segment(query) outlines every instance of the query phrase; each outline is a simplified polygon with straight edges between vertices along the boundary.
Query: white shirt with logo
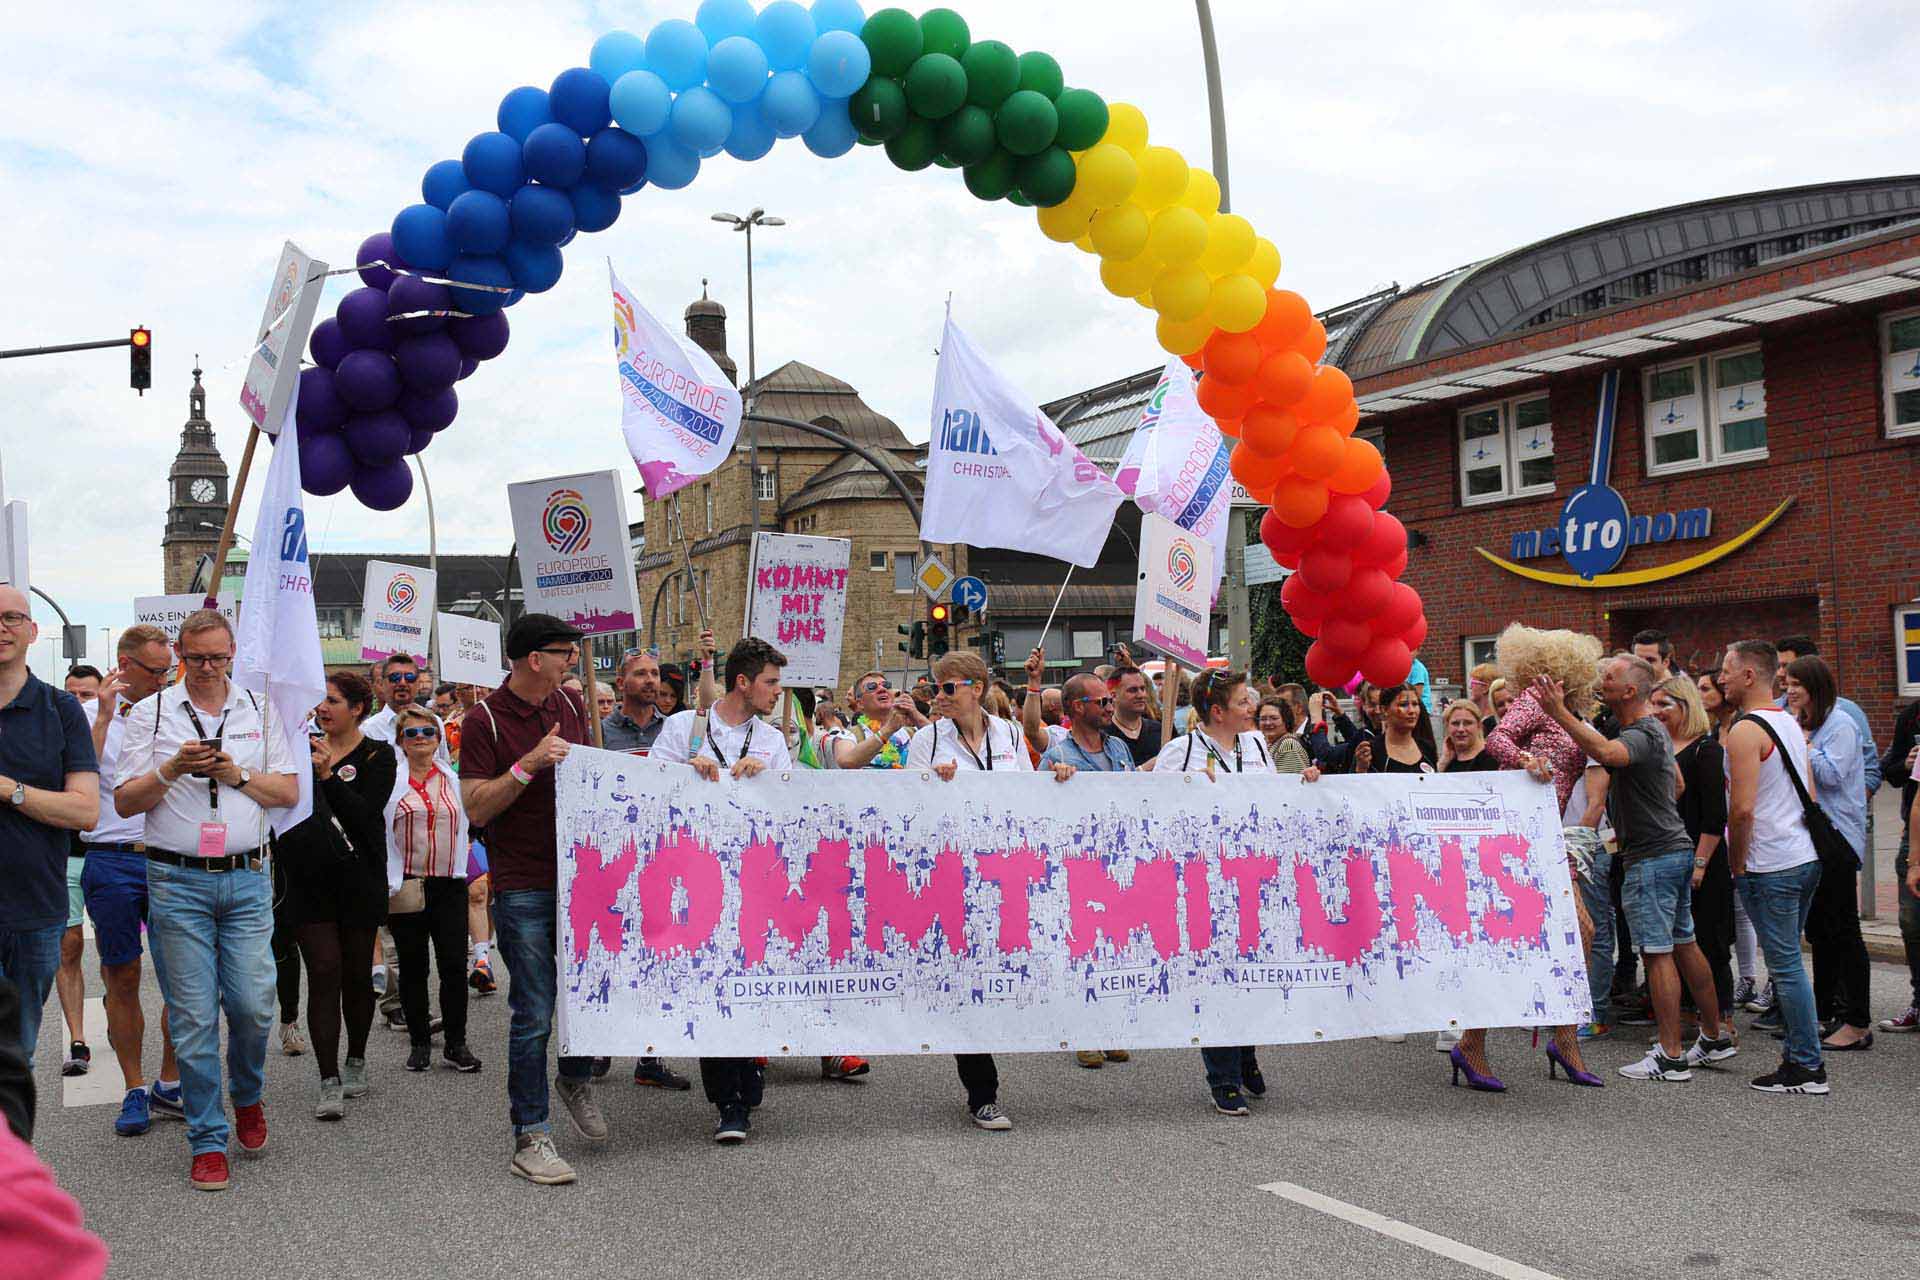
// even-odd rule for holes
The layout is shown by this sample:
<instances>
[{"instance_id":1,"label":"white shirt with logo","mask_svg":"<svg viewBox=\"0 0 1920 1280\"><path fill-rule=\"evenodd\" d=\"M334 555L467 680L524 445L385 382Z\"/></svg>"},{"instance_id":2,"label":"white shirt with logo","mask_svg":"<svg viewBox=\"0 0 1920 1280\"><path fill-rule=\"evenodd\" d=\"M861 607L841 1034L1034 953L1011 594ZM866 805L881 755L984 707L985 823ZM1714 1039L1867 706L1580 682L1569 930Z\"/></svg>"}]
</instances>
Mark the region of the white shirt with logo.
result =
<instances>
[{"instance_id":1,"label":"white shirt with logo","mask_svg":"<svg viewBox=\"0 0 1920 1280\"><path fill-rule=\"evenodd\" d=\"M912 769L929 769L937 765L952 762L962 771L1033 771L1022 730L1011 722L993 717L984 717L986 740L982 747L963 742L957 725L949 719L937 720L913 733L905 767Z\"/></svg>"}]
</instances>

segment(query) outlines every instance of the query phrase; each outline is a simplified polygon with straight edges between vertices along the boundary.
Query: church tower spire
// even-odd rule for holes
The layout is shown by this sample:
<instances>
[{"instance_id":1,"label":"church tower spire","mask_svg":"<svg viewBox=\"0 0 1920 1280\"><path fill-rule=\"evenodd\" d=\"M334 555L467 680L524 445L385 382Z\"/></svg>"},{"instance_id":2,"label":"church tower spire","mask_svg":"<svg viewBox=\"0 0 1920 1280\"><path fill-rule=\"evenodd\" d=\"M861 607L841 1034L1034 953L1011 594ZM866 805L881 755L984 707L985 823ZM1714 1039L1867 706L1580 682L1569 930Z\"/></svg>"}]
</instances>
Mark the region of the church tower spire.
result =
<instances>
[{"instance_id":1,"label":"church tower spire","mask_svg":"<svg viewBox=\"0 0 1920 1280\"><path fill-rule=\"evenodd\" d=\"M179 449L169 470L167 518L162 540L164 590L170 594L188 592L198 560L216 549L228 499L228 470L218 450L211 423L206 416L206 394L197 355L189 397L189 416L182 429Z\"/></svg>"}]
</instances>

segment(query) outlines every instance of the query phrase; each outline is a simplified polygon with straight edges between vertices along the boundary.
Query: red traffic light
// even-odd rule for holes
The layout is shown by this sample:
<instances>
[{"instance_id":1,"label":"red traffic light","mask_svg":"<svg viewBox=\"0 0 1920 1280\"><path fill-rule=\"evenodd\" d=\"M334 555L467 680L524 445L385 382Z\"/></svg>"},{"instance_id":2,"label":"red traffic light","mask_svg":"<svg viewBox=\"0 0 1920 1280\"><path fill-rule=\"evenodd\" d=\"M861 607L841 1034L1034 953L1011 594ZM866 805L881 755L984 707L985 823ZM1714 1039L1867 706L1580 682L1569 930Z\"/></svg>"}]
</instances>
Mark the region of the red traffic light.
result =
<instances>
[{"instance_id":1,"label":"red traffic light","mask_svg":"<svg viewBox=\"0 0 1920 1280\"><path fill-rule=\"evenodd\" d=\"M936 603L931 606L930 615L931 620L937 623L947 622L950 615L950 607L943 603Z\"/></svg>"},{"instance_id":2,"label":"red traffic light","mask_svg":"<svg viewBox=\"0 0 1920 1280\"><path fill-rule=\"evenodd\" d=\"M138 347L145 347L150 345L151 339L151 331L144 328L136 328L131 331L130 338L131 345Z\"/></svg>"}]
</instances>

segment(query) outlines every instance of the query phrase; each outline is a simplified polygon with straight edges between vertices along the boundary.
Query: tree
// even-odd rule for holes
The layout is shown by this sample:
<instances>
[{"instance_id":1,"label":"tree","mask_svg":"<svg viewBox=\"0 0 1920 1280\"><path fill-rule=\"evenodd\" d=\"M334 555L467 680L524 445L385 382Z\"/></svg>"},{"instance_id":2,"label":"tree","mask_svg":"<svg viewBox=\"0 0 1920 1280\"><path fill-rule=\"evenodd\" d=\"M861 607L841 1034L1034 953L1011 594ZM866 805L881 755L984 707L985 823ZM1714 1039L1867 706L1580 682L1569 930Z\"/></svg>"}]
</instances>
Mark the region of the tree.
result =
<instances>
[{"instance_id":1,"label":"tree","mask_svg":"<svg viewBox=\"0 0 1920 1280\"><path fill-rule=\"evenodd\" d=\"M1280 584L1265 584L1250 588L1252 618L1251 647L1252 669L1263 677L1273 674L1282 682L1308 683L1305 668L1305 653L1312 641L1295 627L1280 600Z\"/></svg>"}]
</instances>

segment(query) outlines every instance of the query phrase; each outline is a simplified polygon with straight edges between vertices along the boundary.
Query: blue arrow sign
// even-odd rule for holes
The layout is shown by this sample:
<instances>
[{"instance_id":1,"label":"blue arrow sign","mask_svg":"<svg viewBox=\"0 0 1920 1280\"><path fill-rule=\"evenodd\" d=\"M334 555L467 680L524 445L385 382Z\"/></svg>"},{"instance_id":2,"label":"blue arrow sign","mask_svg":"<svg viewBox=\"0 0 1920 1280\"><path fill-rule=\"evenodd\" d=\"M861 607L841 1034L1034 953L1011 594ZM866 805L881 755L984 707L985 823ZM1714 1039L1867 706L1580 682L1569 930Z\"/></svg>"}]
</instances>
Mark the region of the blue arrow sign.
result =
<instances>
[{"instance_id":1,"label":"blue arrow sign","mask_svg":"<svg viewBox=\"0 0 1920 1280\"><path fill-rule=\"evenodd\" d=\"M988 591L983 581L977 577L965 576L955 580L951 587L950 598L953 604L977 612L986 609L988 600Z\"/></svg>"}]
</instances>

